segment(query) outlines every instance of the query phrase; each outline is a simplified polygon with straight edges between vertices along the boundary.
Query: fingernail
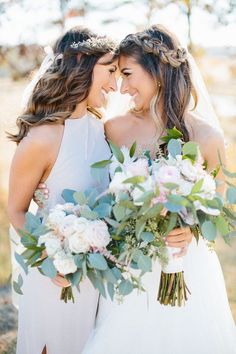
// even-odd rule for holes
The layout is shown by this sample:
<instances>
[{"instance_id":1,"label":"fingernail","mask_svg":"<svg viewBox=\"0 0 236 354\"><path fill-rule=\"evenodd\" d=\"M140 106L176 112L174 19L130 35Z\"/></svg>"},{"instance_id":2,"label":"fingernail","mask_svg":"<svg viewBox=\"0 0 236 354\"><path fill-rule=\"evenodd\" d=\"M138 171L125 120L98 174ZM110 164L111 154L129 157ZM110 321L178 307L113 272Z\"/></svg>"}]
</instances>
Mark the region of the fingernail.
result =
<instances>
[{"instance_id":1,"label":"fingernail","mask_svg":"<svg viewBox=\"0 0 236 354\"><path fill-rule=\"evenodd\" d=\"M166 240L165 243L166 245L170 245L169 244Z\"/></svg>"}]
</instances>

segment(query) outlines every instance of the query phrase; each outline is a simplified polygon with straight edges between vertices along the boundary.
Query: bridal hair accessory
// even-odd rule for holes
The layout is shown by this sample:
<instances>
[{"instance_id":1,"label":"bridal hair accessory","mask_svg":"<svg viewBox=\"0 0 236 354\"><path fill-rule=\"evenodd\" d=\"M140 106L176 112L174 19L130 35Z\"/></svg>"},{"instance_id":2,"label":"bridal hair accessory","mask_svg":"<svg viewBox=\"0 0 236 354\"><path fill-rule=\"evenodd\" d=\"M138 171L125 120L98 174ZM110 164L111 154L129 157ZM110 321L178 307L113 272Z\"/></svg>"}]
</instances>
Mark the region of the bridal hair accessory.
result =
<instances>
[{"instance_id":1,"label":"bridal hair accessory","mask_svg":"<svg viewBox=\"0 0 236 354\"><path fill-rule=\"evenodd\" d=\"M61 59L63 58L63 54L57 54L55 55L51 46L47 46L43 48L46 55L39 69L33 78L24 90L22 98L22 108L25 109L29 100L30 97L35 87L39 81L53 63L55 59Z\"/></svg>"},{"instance_id":2,"label":"bridal hair accessory","mask_svg":"<svg viewBox=\"0 0 236 354\"><path fill-rule=\"evenodd\" d=\"M86 40L82 42L74 42L69 46L73 49L78 50L82 52L87 55L94 54L94 52L99 52L106 53L109 51L113 52L117 49L117 45L114 41L109 38L105 37L94 37Z\"/></svg>"}]
</instances>

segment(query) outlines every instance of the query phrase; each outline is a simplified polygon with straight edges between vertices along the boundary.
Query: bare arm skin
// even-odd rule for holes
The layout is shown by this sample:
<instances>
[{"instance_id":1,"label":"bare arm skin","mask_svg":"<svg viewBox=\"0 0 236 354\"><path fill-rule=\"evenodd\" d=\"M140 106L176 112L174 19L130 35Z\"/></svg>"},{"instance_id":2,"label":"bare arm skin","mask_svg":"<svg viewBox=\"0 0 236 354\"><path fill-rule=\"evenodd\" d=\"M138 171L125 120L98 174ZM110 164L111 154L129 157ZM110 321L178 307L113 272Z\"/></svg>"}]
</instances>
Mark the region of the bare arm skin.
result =
<instances>
[{"instance_id":1,"label":"bare arm skin","mask_svg":"<svg viewBox=\"0 0 236 354\"><path fill-rule=\"evenodd\" d=\"M49 174L58 154L63 130L63 126L48 126L35 127L29 132L28 136L23 139L18 146L12 161L10 173L9 186L8 209L8 213L10 221L16 230L22 229L25 221L25 214L28 210L34 192L40 181L45 180ZM59 274L51 281L58 286L63 287L68 286L69 282Z\"/></svg>"}]
</instances>

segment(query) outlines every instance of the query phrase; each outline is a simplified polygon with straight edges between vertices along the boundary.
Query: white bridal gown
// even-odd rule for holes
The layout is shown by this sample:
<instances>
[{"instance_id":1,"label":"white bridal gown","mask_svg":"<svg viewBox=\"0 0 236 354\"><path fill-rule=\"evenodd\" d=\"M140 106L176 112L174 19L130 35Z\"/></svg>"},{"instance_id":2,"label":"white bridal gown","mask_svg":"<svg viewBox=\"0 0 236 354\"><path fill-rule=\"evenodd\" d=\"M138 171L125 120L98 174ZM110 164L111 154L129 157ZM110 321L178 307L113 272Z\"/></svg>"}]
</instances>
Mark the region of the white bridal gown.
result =
<instances>
[{"instance_id":1,"label":"white bridal gown","mask_svg":"<svg viewBox=\"0 0 236 354\"><path fill-rule=\"evenodd\" d=\"M160 267L157 262L153 268L153 272L146 274L144 284L147 290L147 294L143 293L139 295L135 292L126 297L122 305L100 298L98 315L96 323L96 328L92 334L82 354L236 354L236 327L229 306L222 272L217 255L214 251L210 251L202 239L197 246L195 238L189 247L188 253L185 257L185 276L186 282L192 294L184 307L168 307L159 304L156 300L160 275Z\"/></svg>"},{"instance_id":2,"label":"white bridal gown","mask_svg":"<svg viewBox=\"0 0 236 354\"><path fill-rule=\"evenodd\" d=\"M47 350L47 354L80 354L84 345L90 334L94 325L98 300L98 293L93 287L88 279L85 279L81 285L79 294L78 289L74 288L75 303L70 302L66 304L60 300L60 295L61 289L52 283L50 279L40 274L38 270L34 269L29 275L24 277L23 292L25 294L19 297L19 323L17 349L17 354L40 354L46 344ZM110 151L104 136L104 131L103 124L91 115L87 114L79 119L66 119L64 132L58 156L54 166L48 178L45 182L50 191L48 203L49 208L58 203L64 203L61 194L62 190L66 188L78 190L84 190L91 187L96 187L104 190L108 184L108 172L104 171L102 178L96 180L91 174L90 164L100 160L106 159L110 157Z\"/></svg>"}]
</instances>

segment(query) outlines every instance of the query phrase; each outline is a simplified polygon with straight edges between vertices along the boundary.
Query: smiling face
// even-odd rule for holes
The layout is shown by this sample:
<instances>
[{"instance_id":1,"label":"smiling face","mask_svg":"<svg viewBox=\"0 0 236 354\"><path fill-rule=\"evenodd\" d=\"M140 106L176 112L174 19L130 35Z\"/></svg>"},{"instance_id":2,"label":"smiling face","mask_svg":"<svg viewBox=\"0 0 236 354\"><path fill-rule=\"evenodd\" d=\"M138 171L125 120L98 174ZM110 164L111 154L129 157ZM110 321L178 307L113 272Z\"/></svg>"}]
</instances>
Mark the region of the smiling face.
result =
<instances>
[{"instance_id":1,"label":"smiling face","mask_svg":"<svg viewBox=\"0 0 236 354\"><path fill-rule=\"evenodd\" d=\"M132 96L136 111L143 110L148 110L152 99L157 93L157 86L156 82L148 72L138 63L134 57L128 56L121 56L119 59L119 67L121 74L122 78L122 82L120 92L123 94L128 94Z\"/></svg>"},{"instance_id":2,"label":"smiling face","mask_svg":"<svg viewBox=\"0 0 236 354\"><path fill-rule=\"evenodd\" d=\"M99 108L103 107L106 103L106 97L109 92L113 92L117 90L116 73L118 65L118 59L113 60L113 53L108 53L101 57L98 61L94 67L93 74L93 80L89 94L87 100L87 104L95 108Z\"/></svg>"}]
</instances>

